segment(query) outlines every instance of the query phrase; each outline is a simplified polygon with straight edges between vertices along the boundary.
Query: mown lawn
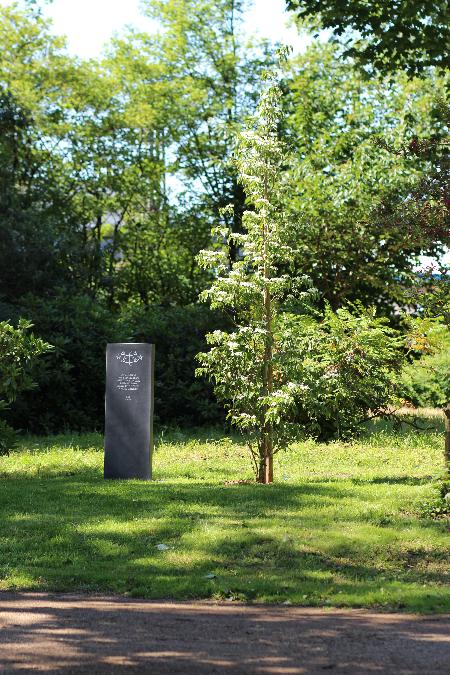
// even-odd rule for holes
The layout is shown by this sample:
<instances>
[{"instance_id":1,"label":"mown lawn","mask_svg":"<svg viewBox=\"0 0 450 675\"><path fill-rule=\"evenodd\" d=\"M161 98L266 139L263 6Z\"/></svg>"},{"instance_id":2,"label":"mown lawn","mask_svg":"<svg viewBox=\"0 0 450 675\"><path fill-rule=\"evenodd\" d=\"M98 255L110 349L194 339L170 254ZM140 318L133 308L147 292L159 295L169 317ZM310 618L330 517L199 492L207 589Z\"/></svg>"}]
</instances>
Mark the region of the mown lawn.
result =
<instances>
[{"instance_id":1,"label":"mown lawn","mask_svg":"<svg viewBox=\"0 0 450 675\"><path fill-rule=\"evenodd\" d=\"M369 436L354 444L319 445L308 441L277 457L275 470L277 482L271 486L231 483L236 479L252 479L247 452L237 439L226 438L219 431L166 432L159 441L154 460L154 482L102 480L102 439L100 435L68 435L45 438L27 438L12 456L0 458L0 589L25 589L117 592L151 598L210 598L309 605L382 607L422 611L450 611L449 522L421 518L421 504L433 495L433 479L439 472L442 460L442 429L421 433L411 428L399 433L384 425L374 426ZM159 551L157 544L169 547Z\"/></svg>"}]
</instances>

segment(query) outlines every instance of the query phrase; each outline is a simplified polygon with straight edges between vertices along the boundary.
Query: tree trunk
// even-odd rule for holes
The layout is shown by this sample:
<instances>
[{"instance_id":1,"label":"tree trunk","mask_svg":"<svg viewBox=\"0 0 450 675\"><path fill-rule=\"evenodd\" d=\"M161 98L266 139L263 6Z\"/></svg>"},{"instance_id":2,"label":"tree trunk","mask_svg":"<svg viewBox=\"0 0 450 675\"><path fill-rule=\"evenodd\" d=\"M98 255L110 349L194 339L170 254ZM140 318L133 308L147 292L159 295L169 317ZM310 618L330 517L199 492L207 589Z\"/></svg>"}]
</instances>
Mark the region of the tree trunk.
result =
<instances>
[{"instance_id":1,"label":"tree trunk","mask_svg":"<svg viewBox=\"0 0 450 675\"><path fill-rule=\"evenodd\" d=\"M266 333L265 338L265 344L263 360L263 388L264 396L271 396L273 392L273 329L272 322L273 316L272 299L270 287L271 274L269 256L269 234L268 223L264 219L263 224L263 273L264 280L263 303L263 314ZM265 418L263 425L260 449L260 459L258 475L258 482L268 484L273 482L273 428L271 423ZM269 191L266 177L264 193L267 200L269 199ZM266 405L265 413L264 417L266 418L268 410Z\"/></svg>"},{"instance_id":2,"label":"tree trunk","mask_svg":"<svg viewBox=\"0 0 450 675\"><path fill-rule=\"evenodd\" d=\"M444 414L445 434L444 457L445 467L448 474L450 474L450 403L447 403L447 406L443 409Z\"/></svg>"},{"instance_id":3,"label":"tree trunk","mask_svg":"<svg viewBox=\"0 0 450 675\"><path fill-rule=\"evenodd\" d=\"M270 437L266 437L263 442L264 444L261 450L258 472L257 482L264 484L269 484L273 482L273 451L271 439Z\"/></svg>"}]
</instances>

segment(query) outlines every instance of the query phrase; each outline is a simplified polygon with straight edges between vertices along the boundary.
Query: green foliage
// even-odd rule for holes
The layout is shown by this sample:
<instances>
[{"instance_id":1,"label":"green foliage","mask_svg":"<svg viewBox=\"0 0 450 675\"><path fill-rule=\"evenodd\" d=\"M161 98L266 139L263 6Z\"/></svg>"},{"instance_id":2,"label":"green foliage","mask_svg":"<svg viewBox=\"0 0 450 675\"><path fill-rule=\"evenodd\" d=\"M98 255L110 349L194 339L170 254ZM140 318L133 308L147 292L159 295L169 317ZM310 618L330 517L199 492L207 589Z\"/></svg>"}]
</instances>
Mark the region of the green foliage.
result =
<instances>
[{"instance_id":1,"label":"green foliage","mask_svg":"<svg viewBox=\"0 0 450 675\"><path fill-rule=\"evenodd\" d=\"M429 171L429 154L412 155L404 151L418 135L442 139L446 133L446 118L439 114L436 93L445 91L445 79L435 76L425 80L409 81L404 74L397 75L391 84L379 78L364 78L350 61L342 59L334 46L318 44L312 47L294 61L287 74L289 80L287 138L293 154L289 174L290 186L285 207L292 222L291 240L296 251L295 268L298 273L308 274L324 299L335 309L349 302L361 301L365 306L376 305L385 316L392 316L394 305L403 306L411 300L408 293L418 275L415 270L419 254L436 255L441 249L443 238L440 231L426 237L417 231L418 218L411 212L412 195L421 193L417 200L422 211L430 209L424 198L423 171Z\"/></svg>"},{"instance_id":2,"label":"green foliage","mask_svg":"<svg viewBox=\"0 0 450 675\"><path fill-rule=\"evenodd\" d=\"M425 318L424 325L428 321L432 328L441 325L450 331L450 265L446 264L442 262L438 265L433 264L429 267L422 270L418 277L414 286L411 290L410 297L413 302L418 305L421 317Z\"/></svg>"},{"instance_id":3,"label":"green foliage","mask_svg":"<svg viewBox=\"0 0 450 675\"><path fill-rule=\"evenodd\" d=\"M144 4L150 16L160 22L165 29L159 42L153 43L153 59L162 62L174 85L184 97L174 101L180 121L177 131L176 160L181 179L186 182L191 193L197 190L192 181L199 181L203 188L200 198L207 200L216 216L220 207L234 201L236 188L236 168L230 160L233 135L237 127L254 108L263 71L272 60L267 44L246 38L243 28L243 14L249 3L245 0L146 0Z\"/></svg>"},{"instance_id":4,"label":"green foliage","mask_svg":"<svg viewBox=\"0 0 450 675\"><path fill-rule=\"evenodd\" d=\"M421 514L423 518L444 519L447 521L447 519L450 514L450 485L448 481L448 475L441 481L435 484L432 496L421 504Z\"/></svg>"},{"instance_id":5,"label":"green foliage","mask_svg":"<svg viewBox=\"0 0 450 675\"><path fill-rule=\"evenodd\" d=\"M0 405L8 405L15 401L19 392L33 388L33 380L30 374L30 369L35 360L50 349L50 345L29 332L32 325L29 321L21 319L16 329L8 322L0 322L0 352L2 356L0 367Z\"/></svg>"},{"instance_id":6,"label":"green foliage","mask_svg":"<svg viewBox=\"0 0 450 675\"><path fill-rule=\"evenodd\" d=\"M131 297L146 307L158 305L166 306L187 305L196 302L199 294L206 286L209 276L200 269L195 260L198 251L209 243L209 233L198 221L198 216L193 208L186 207L177 213L174 208L170 215L167 211L156 215L153 221L144 218L141 222L136 222L124 229L118 238L121 254L120 266L116 273L117 290L116 294L118 301L127 302Z\"/></svg>"},{"instance_id":7,"label":"green foliage","mask_svg":"<svg viewBox=\"0 0 450 675\"><path fill-rule=\"evenodd\" d=\"M25 293L45 294L56 287L72 287L79 276L79 236L72 212L73 184L63 166L68 148L64 138L67 121L71 114L69 91L74 80L74 61L64 53L64 40L51 35L48 24L32 9L21 10L16 2L10 6L0 8L0 40L2 47L0 58L0 208L0 286L6 299L14 301Z\"/></svg>"},{"instance_id":8,"label":"green foliage","mask_svg":"<svg viewBox=\"0 0 450 675\"><path fill-rule=\"evenodd\" d=\"M41 335L54 344L54 350L40 359L33 369L33 376L39 387L39 397L24 392L19 396L13 409L7 412L9 422L37 433L52 433L64 430L102 430L104 422L105 349L108 342L127 341L142 341L156 344L155 385L155 417L160 424L205 424L222 422L224 416L213 395L212 389L207 382L195 378L195 354L206 347L204 334L228 324L221 316L201 306L179 307L148 307L130 304L119 314L114 314L86 296L67 298L62 295L50 300L39 300L28 296L21 311L32 318Z\"/></svg>"},{"instance_id":9,"label":"green foliage","mask_svg":"<svg viewBox=\"0 0 450 675\"><path fill-rule=\"evenodd\" d=\"M285 448L300 431L324 440L347 438L358 431L369 414L375 415L392 402L398 373L402 359L402 340L372 312L360 312L355 315L345 308L335 313L328 307L321 322L303 317L288 310L315 296L314 289L301 290L308 282L306 277L294 273L298 252L291 247L292 228L282 208L288 199L282 166L287 164L286 153L276 137L280 122L280 90L272 79L263 94L253 128L242 133L239 139L237 163L248 200L255 210L244 212L245 235L218 229L212 231L218 244L215 250L202 252L201 263L215 269L217 276L211 288L202 295L215 307L229 307L236 325L232 333L218 331L208 336L211 351L199 355L202 366L198 371L213 380L217 395L228 407L230 421L243 432L250 447L259 479L266 456ZM239 251L239 259L230 265L221 241L233 239Z\"/></svg>"},{"instance_id":10,"label":"green foliage","mask_svg":"<svg viewBox=\"0 0 450 675\"><path fill-rule=\"evenodd\" d=\"M195 355L206 347L205 334L228 325L229 321L220 314L202 306L195 306L166 308L160 307L142 307L134 304L124 312L121 318L122 326L122 334L133 341L142 341L152 343L156 345L155 368L155 420L162 425L172 424L193 425L216 424L225 422L223 411L216 401L212 388L206 381L195 378Z\"/></svg>"},{"instance_id":11,"label":"green foliage","mask_svg":"<svg viewBox=\"0 0 450 675\"><path fill-rule=\"evenodd\" d=\"M15 430L2 419L0 419L0 456L9 455L10 451L16 447L18 443L18 435L16 430Z\"/></svg>"},{"instance_id":12,"label":"green foliage","mask_svg":"<svg viewBox=\"0 0 450 675\"><path fill-rule=\"evenodd\" d=\"M384 72L402 68L412 74L422 72L431 66L444 68L448 66L448 45L450 38L450 13L447 2L431 0L396 0L392 2L381 0L354 0L346 4L340 0L286 0L287 7L292 10L302 19L311 20L322 27L333 30L334 37L343 42L346 48L345 54L355 58L365 66L374 67Z\"/></svg>"},{"instance_id":13,"label":"green foliage","mask_svg":"<svg viewBox=\"0 0 450 675\"><path fill-rule=\"evenodd\" d=\"M65 220L61 210L62 195L57 184L48 152L36 149L42 142L42 137L35 124L32 113L20 105L12 93L0 86L0 235L2 243L0 250L0 282L2 293L8 298L15 298L26 292L44 293L55 284L62 285L71 282L66 266L70 257L71 235L65 228Z\"/></svg>"},{"instance_id":14,"label":"green foliage","mask_svg":"<svg viewBox=\"0 0 450 675\"><path fill-rule=\"evenodd\" d=\"M267 416L277 429L281 428L287 441L299 435L316 438L327 442L334 439L348 440L363 430L368 419L384 412L388 405L396 402L399 389L399 375L403 359L404 339L371 311L351 312L344 308L333 312L328 306L322 319L285 314L281 316L275 329L277 349L274 358L274 377L277 387L268 405ZM230 335L216 332L207 338L214 349L201 357L209 374L211 369L210 362L221 362L221 368L214 374L215 390L221 400L227 402L233 392L230 420L235 423L236 409L239 405L238 423L247 431L258 424L258 389L250 384L260 379L261 357L255 359L254 349L256 344L263 351L262 337L241 330Z\"/></svg>"},{"instance_id":15,"label":"green foliage","mask_svg":"<svg viewBox=\"0 0 450 675\"><path fill-rule=\"evenodd\" d=\"M16 329L8 322L0 322L0 352L1 356L0 371L0 411L4 411L8 406L16 400L19 393L33 388L35 384L30 373L32 367L37 358L49 350L52 347L29 331L33 324L21 318ZM0 455L8 452L14 444L14 431L1 419L0 424Z\"/></svg>"},{"instance_id":16,"label":"green foliage","mask_svg":"<svg viewBox=\"0 0 450 675\"><path fill-rule=\"evenodd\" d=\"M406 162L403 150L416 137L441 138L444 115L436 116L433 95L444 87L437 76L422 84L399 76L390 84L377 78L365 79L331 46L310 50L285 71L282 84L289 115L277 128L289 150L276 160L281 187L271 186L272 215L277 223L265 288L272 295L273 325L269 331L263 325L257 251L250 251L244 228L256 228L265 206L252 198L254 186L238 182L239 165L233 161L235 131L255 108L264 70L273 63L273 52L264 41L247 40L242 29L246 2L231 0L145 0L142 9L163 25L160 34L148 35L130 30L112 41L103 59L84 61L68 56L64 39L53 35L51 25L29 1L0 8L0 316L14 323L22 315L34 321L37 333L56 347L34 366L41 395L22 392L7 416L15 424L37 430L101 428L103 421L104 345L113 340L152 339L157 346L157 410L161 423L223 420L207 383L193 379L193 353L205 350L201 331L232 330L223 317L191 307L222 265L237 264L219 292L240 306L229 320L252 328L258 355L273 347L272 361L281 358L275 348L281 326L277 313L292 317L302 305L307 276L334 309L359 299L391 315L394 302L402 306L405 288L411 282L414 259L424 248L403 224L394 227L383 214L412 193L423 207L421 173L431 159L418 152ZM274 386L281 403L266 406L269 427L285 405L293 416L287 376ZM194 256L211 245L222 256L220 266L201 270ZM250 138L241 138L241 158L255 159ZM220 228L211 244L210 231L212 222L234 233L225 240ZM396 152L371 141L387 132ZM250 198L244 227L245 189ZM239 256L248 253L248 269ZM260 309L246 312L244 304Z\"/></svg>"},{"instance_id":17,"label":"green foliage","mask_svg":"<svg viewBox=\"0 0 450 675\"><path fill-rule=\"evenodd\" d=\"M22 11L15 6L0 9L0 34L2 38L0 106L0 234L5 244L0 251L0 283L6 299L20 304L22 295L32 293L40 297L52 295L56 289L64 289L68 295L86 293L113 308L132 297L144 303L181 304L191 303L206 283L193 261L208 235L209 228L193 217L188 207L181 209L169 206L166 177L169 172L167 152L176 140L179 119L168 102L173 100L173 91L160 64L146 60L147 52L136 64L134 52L119 45L101 62L80 62L65 55L63 39L53 36L41 15L29 9ZM167 121L170 117L175 126L168 129Z\"/></svg>"},{"instance_id":18,"label":"green foliage","mask_svg":"<svg viewBox=\"0 0 450 675\"><path fill-rule=\"evenodd\" d=\"M328 306L321 321L300 317L286 325L281 326L282 341L290 342L296 350L295 361L290 364L292 380L296 381L294 419L307 434L325 442L334 439L348 439L362 431L368 419L384 412L387 406L395 401L398 391L399 374L403 360L404 339L386 324L385 320L376 318L374 310L359 310L352 312L344 307L334 312Z\"/></svg>"},{"instance_id":19,"label":"green foliage","mask_svg":"<svg viewBox=\"0 0 450 675\"><path fill-rule=\"evenodd\" d=\"M409 318L407 322L407 343L410 360L404 367L402 375L402 395L409 401L419 407L443 407L450 399L450 336L447 325L440 323L442 317L442 307L438 316L430 318L424 317Z\"/></svg>"},{"instance_id":20,"label":"green foliage","mask_svg":"<svg viewBox=\"0 0 450 675\"><path fill-rule=\"evenodd\" d=\"M120 340L120 334L115 317L103 307L87 296L67 298L63 293L53 299L38 299L32 296L24 299L22 311L25 315L31 317L38 332L54 345L54 350L42 358L33 368L33 377L39 386L40 396L35 396L26 392L19 397L14 408L8 415L8 421L36 432L53 432L64 429L99 429L103 427L105 354L106 343Z\"/></svg>"},{"instance_id":21,"label":"green foliage","mask_svg":"<svg viewBox=\"0 0 450 675\"><path fill-rule=\"evenodd\" d=\"M420 360L412 362L405 367L402 376L402 395L416 407L443 407L450 398L450 352L448 348L447 350L436 354L424 356Z\"/></svg>"},{"instance_id":22,"label":"green foliage","mask_svg":"<svg viewBox=\"0 0 450 675\"><path fill-rule=\"evenodd\" d=\"M270 73L255 115L248 127L238 137L236 163L248 203L254 208L243 213L243 234L218 227L211 231L217 242L217 249L201 251L200 262L205 268L215 270L216 277L212 285L202 296L214 308L227 308L231 313L236 326L233 332L217 331L207 336L211 350L198 356L202 366L198 371L213 381L218 397L227 404L229 419L245 436L253 458L257 477L260 482L273 482L272 463L274 453L287 446L292 437L293 429L287 418L293 405L296 386L286 365L295 360L296 346L284 341L279 326L282 314L282 303L289 299L297 303L309 295L300 289L308 283L305 278L278 273L280 266L288 266L293 258L293 251L289 244L288 224L281 208L281 198L285 187L282 170L285 159L285 150L277 135L281 118L281 93L276 73ZM229 260L228 250L231 240L239 253L237 260ZM283 320L290 324L287 314Z\"/></svg>"}]
</instances>

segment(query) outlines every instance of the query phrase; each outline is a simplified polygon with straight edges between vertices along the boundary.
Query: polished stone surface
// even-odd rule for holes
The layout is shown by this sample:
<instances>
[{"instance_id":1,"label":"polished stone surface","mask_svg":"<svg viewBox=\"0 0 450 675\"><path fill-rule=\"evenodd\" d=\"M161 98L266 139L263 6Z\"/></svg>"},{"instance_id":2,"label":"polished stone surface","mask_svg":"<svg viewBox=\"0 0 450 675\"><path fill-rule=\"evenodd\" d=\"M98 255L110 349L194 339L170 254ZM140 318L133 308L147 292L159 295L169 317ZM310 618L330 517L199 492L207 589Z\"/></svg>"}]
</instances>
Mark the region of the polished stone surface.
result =
<instances>
[{"instance_id":1,"label":"polished stone surface","mask_svg":"<svg viewBox=\"0 0 450 675\"><path fill-rule=\"evenodd\" d=\"M106 360L105 427L105 455L104 474L105 478L129 479L133 478L151 480L151 457L153 440L152 425L153 418L154 358L154 346L146 343L114 343L107 345Z\"/></svg>"}]
</instances>

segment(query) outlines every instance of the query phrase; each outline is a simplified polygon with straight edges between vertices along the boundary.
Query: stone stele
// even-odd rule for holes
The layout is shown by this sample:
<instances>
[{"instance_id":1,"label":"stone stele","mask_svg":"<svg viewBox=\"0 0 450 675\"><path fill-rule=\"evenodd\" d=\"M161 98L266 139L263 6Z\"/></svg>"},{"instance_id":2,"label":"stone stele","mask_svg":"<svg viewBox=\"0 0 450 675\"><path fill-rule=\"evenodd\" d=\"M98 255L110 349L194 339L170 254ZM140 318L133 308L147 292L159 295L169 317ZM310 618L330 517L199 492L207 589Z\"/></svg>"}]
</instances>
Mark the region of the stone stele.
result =
<instances>
[{"instance_id":1,"label":"stone stele","mask_svg":"<svg viewBox=\"0 0 450 675\"><path fill-rule=\"evenodd\" d=\"M154 345L143 343L113 343L107 345L106 358L105 428L104 477L110 479L137 479L150 480L152 476L151 463L153 444Z\"/></svg>"}]
</instances>

